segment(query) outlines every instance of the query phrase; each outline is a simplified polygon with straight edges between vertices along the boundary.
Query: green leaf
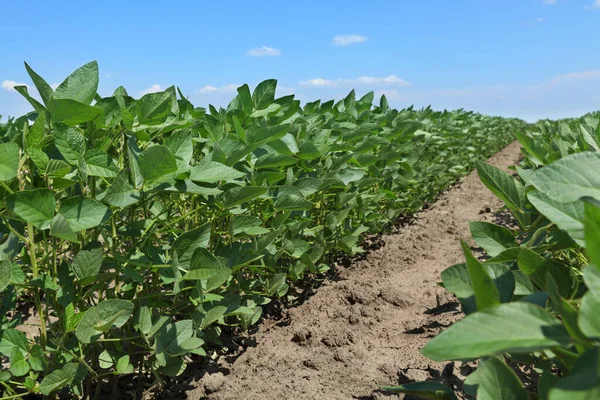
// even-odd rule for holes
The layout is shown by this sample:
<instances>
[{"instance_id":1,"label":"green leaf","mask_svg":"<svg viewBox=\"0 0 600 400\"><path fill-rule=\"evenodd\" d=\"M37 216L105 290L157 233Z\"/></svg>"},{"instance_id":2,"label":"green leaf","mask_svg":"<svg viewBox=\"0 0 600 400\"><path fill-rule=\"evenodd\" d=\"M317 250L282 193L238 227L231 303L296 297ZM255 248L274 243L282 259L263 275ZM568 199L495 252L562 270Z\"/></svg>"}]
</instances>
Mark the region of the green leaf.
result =
<instances>
[{"instance_id":1,"label":"green leaf","mask_svg":"<svg viewBox=\"0 0 600 400\"><path fill-rule=\"evenodd\" d=\"M253 236L254 235L258 235L267 233L271 230L262 227L262 221L258 218L254 216L248 215L235 215L231 220L231 230L233 235L244 234Z\"/></svg>"},{"instance_id":2,"label":"green leaf","mask_svg":"<svg viewBox=\"0 0 600 400\"><path fill-rule=\"evenodd\" d=\"M26 335L22 332L15 329L5 329L0 331L0 354L9 357L13 348L20 348L23 352L27 352L28 346Z\"/></svg>"},{"instance_id":3,"label":"green leaf","mask_svg":"<svg viewBox=\"0 0 600 400\"><path fill-rule=\"evenodd\" d=\"M113 159L109 155L98 149L91 149L84 155L85 163L87 167L87 172L88 176L95 176L107 178L112 178L118 176L118 169Z\"/></svg>"},{"instance_id":4,"label":"green leaf","mask_svg":"<svg viewBox=\"0 0 600 400\"><path fill-rule=\"evenodd\" d=\"M189 131L177 131L172 134L165 140L164 145L170 149L171 153L175 156L179 169L189 165L193 155L193 150L192 133Z\"/></svg>"},{"instance_id":5,"label":"green leaf","mask_svg":"<svg viewBox=\"0 0 600 400\"><path fill-rule=\"evenodd\" d=\"M210 252L204 248L198 248L194 253L190 265L190 270L183 277L184 280L201 280L204 291L209 292L223 285L228 279L231 274L231 270L228 268L222 267L218 259Z\"/></svg>"},{"instance_id":6,"label":"green leaf","mask_svg":"<svg viewBox=\"0 0 600 400\"><path fill-rule=\"evenodd\" d=\"M18 347L13 347L10 354L10 371L13 376L18 377L25 376L31 369L29 364L25 358L22 351Z\"/></svg>"},{"instance_id":7,"label":"green leaf","mask_svg":"<svg viewBox=\"0 0 600 400\"><path fill-rule=\"evenodd\" d=\"M102 115L102 109L70 99L53 99L48 106L49 111L55 121L60 121L67 125L72 126L95 120L97 118Z\"/></svg>"},{"instance_id":8,"label":"green leaf","mask_svg":"<svg viewBox=\"0 0 600 400\"><path fill-rule=\"evenodd\" d=\"M170 351L173 351L180 347L183 343L194 335L194 324L192 320L183 320L163 326L157 334L155 344L156 358L160 366L166 366Z\"/></svg>"},{"instance_id":9,"label":"green leaf","mask_svg":"<svg viewBox=\"0 0 600 400\"><path fill-rule=\"evenodd\" d=\"M584 218L584 203L581 201L576 201L572 203L561 203L553 200L549 197L538 191L533 190L527 194L528 199L537 210L552 222L560 229L568 233L570 237L580 245L584 245L584 228L583 224Z\"/></svg>"},{"instance_id":10,"label":"green leaf","mask_svg":"<svg viewBox=\"0 0 600 400\"><path fill-rule=\"evenodd\" d=\"M600 271L600 208L586 202L584 211L585 215L585 236L586 247L591 261Z\"/></svg>"},{"instance_id":11,"label":"green leaf","mask_svg":"<svg viewBox=\"0 0 600 400\"><path fill-rule=\"evenodd\" d=\"M130 183L126 172L121 172L116 178L107 190L106 194L101 200L115 207L125 208L137 203L140 199L140 191L135 190L134 186Z\"/></svg>"},{"instance_id":12,"label":"green leaf","mask_svg":"<svg viewBox=\"0 0 600 400\"><path fill-rule=\"evenodd\" d=\"M308 210L313 207L313 203L305 199L300 190L292 186L283 186L279 188L277 197L273 208L279 209L290 210Z\"/></svg>"},{"instance_id":13,"label":"green leaf","mask_svg":"<svg viewBox=\"0 0 600 400\"><path fill-rule=\"evenodd\" d=\"M562 378L558 382L549 392L548 400L590 400L600 398L600 348L597 346L590 349L577 359L570 374Z\"/></svg>"},{"instance_id":14,"label":"green leaf","mask_svg":"<svg viewBox=\"0 0 600 400\"><path fill-rule=\"evenodd\" d=\"M1 261L0 262L0 293L1 293L7 288L10 283L12 275L12 262L7 260L3 260Z\"/></svg>"},{"instance_id":15,"label":"green leaf","mask_svg":"<svg viewBox=\"0 0 600 400\"><path fill-rule=\"evenodd\" d=\"M18 145L14 143L10 142L8 143L0 143L0 181L10 181L16 177L17 177L19 165L20 155L20 150Z\"/></svg>"},{"instance_id":16,"label":"green leaf","mask_svg":"<svg viewBox=\"0 0 600 400\"><path fill-rule=\"evenodd\" d=\"M390 392L399 393L415 396L426 399L437 400L456 400L457 398L453 391L447 386L438 382L428 381L426 382L417 382L394 386L385 386L380 389Z\"/></svg>"},{"instance_id":17,"label":"green leaf","mask_svg":"<svg viewBox=\"0 0 600 400\"><path fill-rule=\"evenodd\" d=\"M583 197L590 197L600 201L600 175L596 172L600 170L600 153L596 152L583 152L567 156L543 168L536 170L528 178L533 186L548 197L560 203L571 203Z\"/></svg>"},{"instance_id":18,"label":"green leaf","mask_svg":"<svg viewBox=\"0 0 600 400\"><path fill-rule=\"evenodd\" d=\"M14 89L24 97L32 106L39 114L45 114L47 111L45 107L34 98L29 95L27 86L14 86Z\"/></svg>"},{"instance_id":19,"label":"green leaf","mask_svg":"<svg viewBox=\"0 0 600 400\"><path fill-rule=\"evenodd\" d=\"M222 194L221 199L223 203L226 208L230 208L255 199L267 192L268 188L267 187L253 186L245 186L243 187L236 187L228 190Z\"/></svg>"},{"instance_id":20,"label":"green leaf","mask_svg":"<svg viewBox=\"0 0 600 400\"><path fill-rule=\"evenodd\" d=\"M479 366L477 375L479 383L477 393L477 400L528 400L529 396L523 386L516 374L506 363L495 357L491 357Z\"/></svg>"},{"instance_id":21,"label":"green leaf","mask_svg":"<svg viewBox=\"0 0 600 400\"><path fill-rule=\"evenodd\" d=\"M197 182L214 183L223 181L228 182L246 176L246 174L218 162L214 161L209 161L207 162L201 163L194 166L191 171L190 180Z\"/></svg>"},{"instance_id":22,"label":"green leaf","mask_svg":"<svg viewBox=\"0 0 600 400\"><path fill-rule=\"evenodd\" d=\"M87 373L87 369L81 364L70 363L63 366L62 369L56 369L44 377L39 386L40 391L43 395L48 396L68 385L80 383L85 377Z\"/></svg>"},{"instance_id":23,"label":"green leaf","mask_svg":"<svg viewBox=\"0 0 600 400\"><path fill-rule=\"evenodd\" d=\"M57 214L52 221L50 229L50 235L69 241L76 243L80 243L80 242L76 234L71 227L66 219L61 214Z\"/></svg>"},{"instance_id":24,"label":"green leaf","mask_svg":"<svg viewBox=\"0 0 600 400\"><path fill-rule=\"evenodd\" d=\"M52 192L47 189L35 189L33 190L21 191L7 197L6 202L7 208L26 222L32 224L38 229L43 230L49 227L55 212L56 203Z\"/></svg>"},{"instance_id":25,"label":"green leaf","mask_svg":"<svg viewBox=\"0 0 600 400\"><path fill-rule=\"evenodd\" d=\"M103 256L102 248L97 242L96 244L78 252L74 259L73 258L72 268L79 281L96 275L100 272Z\"/></svg>"},{"instance_id":26,"label":"green leaf","mask_svg":"<svg viewBox=\"0 0 600 400\"><path fill-rule=\"evenodd\" d=\"M170 115L172 107L172 97L170 92L167 90L162 92L146 94L136 102L136 114L139 124L148 125L156 125L165 122L166 118Z\"/></svg>"},{"instance_id":27,"label":"green leaf","mask_svg":"<svg viewBox=\"0 0 600 400\"><path fill-rule=\"evenodd\" d=\"M61 178L70 173L72 169L72 166L66 162L62 160L50 159L47 164L44 172L48 177L57 178Z\"/></svg>"},{"instance_id":28,"label":"green leaf","mask_svg":"<svg viewBox=\"0 0 600 400\"><path fill-rule=\"evenodd\" d=\"M540 288L544 288L546 280L546 274L550 273L555 282L557 283L559 292L562 297L569 298L576 287L576 282L572 277L567 267L552 260L548 260L527 247L521 247L518 258L518 266L523 272L529 276L532 282Z\"/></svg>"},{"instance_id":29,"label":"green leaf","mask_svg":"<svg viewBox=\"0 0 600 400\"><path fill-rule=\"evenodd\" d=\"M83 197L84 196L76 196L68 199L63 202L58 212L65 218L71 229L75 232L93 228L101 224L110 217L110 212L106 206L98 201Z\"/></svg>"},{"instance_id":30,"label":"green leaf","mask_svg":"<svg viewBox=\"0 0 600 400\"><path fill-rule=\"evenodd\" d=\"M479 221L477 222L469 222L470 230L474 240L481 247L492 257L496 256L509 248L517 247L518 245L511 231L506 228L487 222Z\"/></svg>"},{"instance_id":31,"label":"green leaf","mask_svg":"<svg viewBox=\"0 0 600 400\"><path fill-rule=\"evenodd\" d=\"M499 304L500 300L500 295L493 281L484 269L481 264L472 254L467 243L461 241L462 248L467 261L467 266L473 287L477 309L480 311L492 306Z\"/></svg>"},{"instance_id":32,"label":"green leaf","mask_svg":"<svg viewBox=\"0 0 600 400\"><path fill-rule=\"evenodd\" d=\"M177 171L177 161L175 157L167 147L163 145L156 145L148 148L141 153L139 157L139 164L140 172L144 180L145 184L150 184L159 180L164 177Z\"/></svg>"},{"instance_id":33,"label":"green leaf","mask_svg":"<svg viewBox=\"0 0 600 400\"><path fill-rule=\"evenodd\" d=\"M173 251L177 254L180 267L186 270L190 268L190 263L195 252L199 248L206 248L210 241L212 229L212 224L209 222L201 226L185 233L178 237L173 244Z\"/></svg>"},{"instance_id":34,"label":"green leaf","mask_svg":"<svg viewBox=\"0 0 600 400\"><path fill-rule=\"evenodd\" d=\"M56 124L53 131L54 135L55 145L61 154L69 164L78 166L80 157L84 156L86 149L86 144L85 137L80 133L78 129L62 124Z\"/></svg>"},{"instance_id":35,"label":"green leaf","mask_svg":"<svg viewBox=\"0 0 600 400\"><path fill-rule=\"evenodd\" d=\"M50 85L40 76L25 62L25 67L35 86L45 104L47 105L52 97L54 92Z\"/></svg>"},{"instance_id":36,"label":"green leaf","mask_svg":"<svg viewBox=\"0 0 600 400\"><path fill-rule=\"evenodd\" d=\"M450 327L433 339L423 348L422 352L425 356L437 361L450 360L471 359L508 352L513 353L528 353L545 348L569 345L570 338L558 320L545 310L533 304L524 302L513 302L490 307L467 316Z\"/></svg>"},{"instance_id":37,"label":"green leaf","mask_svg":"<svg viewBox=\"0 0 600 400\"><path fill-rule=\"evenodd\" d=\"M273 79L269 79L262 82L257 85L252 95L252 99L254 106L256 110L260 110L264 109L273 103L274 101L277 83L277 80Z\"/></svg>"},{"instance_id":38,"label":"green leaf","mask_svg":"<svg viewBox=\"0 0 600 400\"><path fill-rule=\"evenodd\" d=\"M254 111L250 116L252 118L257 118L266 116L273 113L276 113L282 108L280 104L273 103L266 107L266 108Z\"/></svg>"},{"instance_id":39,"label":"green leaf","mask_svg":"<svg viewBox=\"0 0 600 400\"><path fill-rule=\"evenodd\" d=\"M79 68L70 75L58 86L53 95L53 99L71 99L87 105L91 104L98 88L99 76L98 65L96 61L92 61Z\"/></svg>"},{"instance_id":40,"label":"green leaf","mask_svg":"<svg viewBox=\"0 0 600 400\"><path fill-rule=\"evenodd\" d=\"M589 266L584 269L584 280L588 288L588 292L582 297L581 306L579 314L579 327L584 334L590 338L600 339L600 319L599 315L600 305L600 269L596 268L593 266Z\"/></svg>"},{"instance_id":41,"label":"green leaf","mask_svg":"<svg viewBox=\"0 0 600 400\"><path fill-rule=\"evenodd\" d=\"M31 367L34 371L44 371L46 367L46 362L44 352L40 345L35 344L31 348L29 353L30 355L29 359L29 363Z\"/></svg>"},{"instance_id":42,"label":"green leaf","mask_svg":"<svg viewBox=\"0 0 600 400\"><path fill-rule=\"evenodd\" d=\"M134 310L134 305L131 301L118 299L108 299L102 301L97 305L89 308L79 323L75 333L80 342L88 344L92 343L98 340L102 333L107 331L113 327L118 328L124 325L132 315Z\"/></svg>"},{"instance_id":43,"label":"green leaf","mask_svg":"<svg viewBox=\"0 0 600 400\"><path fill-rule=\"evenodd\" d=\"M499 198L511 208L518 210L522 210L525 203L525 193L522 184L505 172L491 165L481 162L477 162L477 170L480 178L484 184L489 189Z\"/></svg>"}]
</instances>

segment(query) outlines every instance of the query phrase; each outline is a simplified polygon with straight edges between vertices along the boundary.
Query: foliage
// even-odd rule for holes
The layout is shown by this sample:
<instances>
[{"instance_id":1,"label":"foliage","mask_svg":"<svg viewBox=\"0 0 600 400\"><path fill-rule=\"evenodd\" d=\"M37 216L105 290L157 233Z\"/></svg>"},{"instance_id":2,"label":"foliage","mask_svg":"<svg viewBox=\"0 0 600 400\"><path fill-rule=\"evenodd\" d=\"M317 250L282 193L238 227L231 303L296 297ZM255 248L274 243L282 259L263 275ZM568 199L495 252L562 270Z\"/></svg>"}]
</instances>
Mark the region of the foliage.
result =
<instances>
[{"instance_id":1,"label":"foliage","mask_svg":"<svg viewBox=\"0 0 600 400\"><path fill-rule=\"evenodd\" d=\"M488 253L483 263L473 257L467 245L463 246L467 263L452 266L442 273L443 286L457 296L467 316L434 338L423 348L422 353L433 360L480 360L479 368L465 380L465 393L479 399L527 399L531 397L554 400L600 398L600 151L600 126L597 114L590 114L580 119L556 121L540 121L536 132L517 135L525 158L517 170L518 176L514 177L490 165L478 163L477 170L484 184L505 203L519 226L515 230L488 223L471 223L471 230L475 242ZM394 391L417 394L425 398L455 398L453 393L436 381L389 388ZM525 364L533 366L534 384L521 381L512 367Z\"/></svg>"},{"instance_id":2,"label":"foliage","mask_svg":"<svg viewBox=\"0 0 600 400\"><path fill-rule=\"evenodd\" d=\"M196 108L174 87L135 99L121 86L109 97L98 96L98 66L94 61L73 72L55 91L26 64L27 70L43 102L31 97L26 86L15 87L31 104L36 111L3 124L0 139L0 354L8 361L0 374L4 395L15 396L28 392L52 395L68 389L75 396L88 395L106 380L135 374L161 382L164 376L181 375L191 355L203 355L219 346L223 330L246 329L257 322L270 300L285 297L296 282L328 271L331 257L341 251L350 255L359 252L362 234L380 231L402 214L415 212L475 166L475 162L489 156L512 140L514 132L526 125L520 120L484 116L463 111L392 110L384 97L373 107L373 92L357 100L354 91L342 100L301 104L291 96L275 98L276 80L263 81L252 91L244 84L227 108ZM28 338L21 328L26 323L39 325L39 334ZM31 306L33 316L26 322L22 305Z\"/></svg>"}]
</instances>

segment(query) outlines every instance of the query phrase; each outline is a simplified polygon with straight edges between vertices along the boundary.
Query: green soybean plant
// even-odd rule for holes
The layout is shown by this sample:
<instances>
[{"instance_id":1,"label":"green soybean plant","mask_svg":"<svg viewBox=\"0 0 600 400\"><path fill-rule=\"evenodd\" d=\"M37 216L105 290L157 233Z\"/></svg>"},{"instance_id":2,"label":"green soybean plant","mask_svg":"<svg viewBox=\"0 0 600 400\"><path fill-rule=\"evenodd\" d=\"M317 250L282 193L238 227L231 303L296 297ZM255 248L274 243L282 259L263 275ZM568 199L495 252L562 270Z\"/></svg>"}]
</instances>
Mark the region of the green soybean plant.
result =
<instances>
[{"instance_id":1,"label":"green soybean plant","mask_svg":"<svg viewBox=\"0 0 600 400\"><path fill-rule=\"evenodd\" d=\"M97 93L99 78L98 63L92 61L73 72L55 90L26 63L25 67L40 97L30 94L27 85L14 88L30 102L33 111L0 125L0 353L2 360L0 391L4 397L17 398L31 394L97 397L126 379L162 386L167 378L181 375L191 360L225 351L221 338L256 324L271 301L292 302L304 279L318 277L328 270L335 255L360 253L362 234L382 231L400 215L415 212L483 159L513 140L513 132L528 125L520 120L485 116L463 111L393 110L383 95L376 106L372 92L357 99L354 90L341 100L302 104L292 96L275 97L277 81L268 79L252 89L243 84L227 107L196 108L176 86L135 99L122 86L105 98Z\"/></svg>"},{"instance_id":2,"label":"green soybean plant","mask_svg":"<svg viewBox=\"0 0 600 400\"><path fill-rule=\"evenodd\" d=\"M600 154L600 128L595 113L579 119L554 122L541 121L536 132L517 135L525 157L515 177L484 163L478 164L477 169L482 182L504 203L516 221L518 228L512 229L485 222L473 222L470 226L474 241L486 251L486 259L482 262L474 257L467 245L462 243L467 263L452 266L442 273L443 286L458 298L466 317L432 339L421 352L435 361L453 360L468 361L479 360L479 367L465 379L464 391L467 396L480 399L590 399L600 397ZM456 399L455 392L438 382L416 382L385 389L390 391L416 394L425 398ZM523 364L532 366L530 376L526 382L514 371Z\"/></svg>"}]
</instances>

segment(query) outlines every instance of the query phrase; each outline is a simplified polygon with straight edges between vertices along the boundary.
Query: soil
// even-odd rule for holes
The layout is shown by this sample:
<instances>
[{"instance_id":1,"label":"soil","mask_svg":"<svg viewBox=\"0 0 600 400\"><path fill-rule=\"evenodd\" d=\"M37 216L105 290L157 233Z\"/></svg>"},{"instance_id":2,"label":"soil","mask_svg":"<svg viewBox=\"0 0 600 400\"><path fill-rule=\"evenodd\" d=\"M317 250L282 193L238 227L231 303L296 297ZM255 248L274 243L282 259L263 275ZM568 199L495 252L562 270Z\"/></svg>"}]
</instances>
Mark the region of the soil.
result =
<instances>
[{"instance_id":1,"label":"soil","mask_svg":"<svg viewBox=\"0 0 600 400\"><path fill-rule=\"evenodd\" d=\"M379 391L379 386L433 379L444 382L460 390L462 381L472 370L472 366L452 363L436 363L421 355L420 350L428 340L462 316L459 303L438 285L441 271L454 264L464 262L459 239L471 240L467 222L477 220L492 221L502 205L480 182L473 172L444 194L431 206L419 214L412 224L401 229L399 233L382 236L383 246L371 252L363 259L338 270L339 280L324 283L311 298L299 306L287 310L282 321L265 321L238 356L219 360L208 369L198 370L187 386L194 388L187 393L188 399L230 400L257 399L266 400L295 399L360 399L401 398ZM519 161L520 151L518 143L513 143L490 159L490 163L505 170Z\"/></svg>"}]
</instances>

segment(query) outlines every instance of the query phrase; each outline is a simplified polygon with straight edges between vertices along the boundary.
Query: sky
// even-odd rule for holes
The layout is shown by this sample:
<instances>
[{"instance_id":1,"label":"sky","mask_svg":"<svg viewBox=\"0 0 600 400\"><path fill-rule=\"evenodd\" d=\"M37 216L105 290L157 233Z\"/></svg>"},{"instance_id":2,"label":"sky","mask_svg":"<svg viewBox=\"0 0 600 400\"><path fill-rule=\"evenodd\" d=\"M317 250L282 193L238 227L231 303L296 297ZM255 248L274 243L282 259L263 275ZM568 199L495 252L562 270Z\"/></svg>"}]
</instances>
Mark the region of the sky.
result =
<instances>
[{"instance_id":1,"label":"sky","mask_svg":"<svg viewBox=\"0 0 600 400\"><path fill-rule=\"evenodd\" d=\"M226 106L235 95L237 86L247 83L252 87L264 79L278 79L278 95L295 94L302 101L340 99L353 89L360 95L372 90L378 95L384 94L395 108L431 106L436 109L466 109L488 114L523 118L529 121L577 116L600 108L600 0L382 0L373 2L345 0L287 2L283 1L141 1L137 0L88 2L66 0L55 2L33 0L25 2L0 0L2 11L0 25L0 115L18 116L30 111L30 106L12 87L17 84L33 85L23 65L24 60L52 85L59 85L75 68L96 59L100 67L99 95L108 96L121 84L135 97L176 84L196 106Z\"/></svg>"}]
</instances>

